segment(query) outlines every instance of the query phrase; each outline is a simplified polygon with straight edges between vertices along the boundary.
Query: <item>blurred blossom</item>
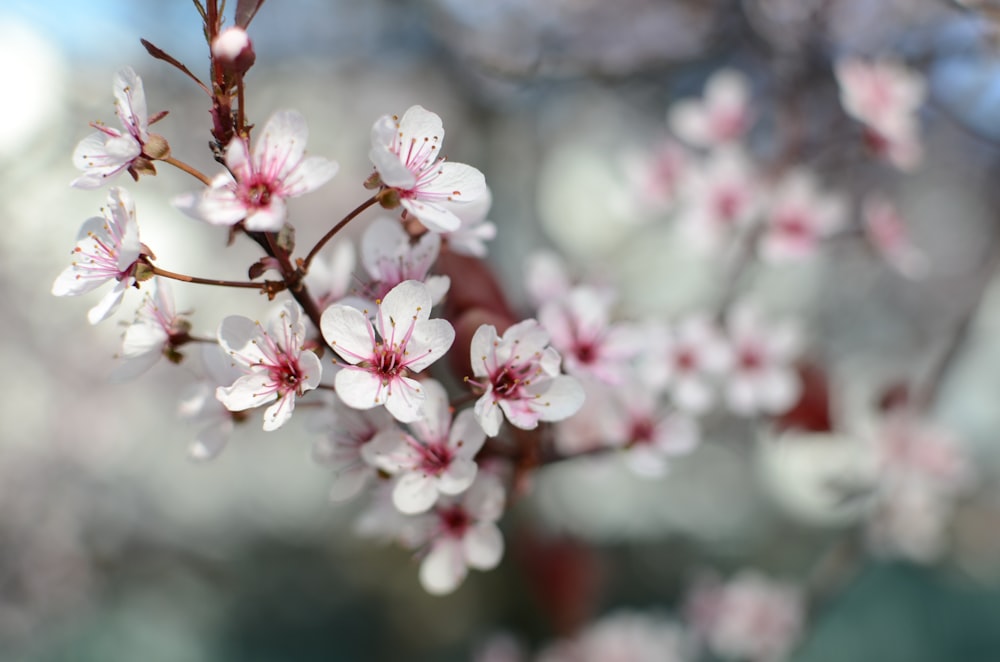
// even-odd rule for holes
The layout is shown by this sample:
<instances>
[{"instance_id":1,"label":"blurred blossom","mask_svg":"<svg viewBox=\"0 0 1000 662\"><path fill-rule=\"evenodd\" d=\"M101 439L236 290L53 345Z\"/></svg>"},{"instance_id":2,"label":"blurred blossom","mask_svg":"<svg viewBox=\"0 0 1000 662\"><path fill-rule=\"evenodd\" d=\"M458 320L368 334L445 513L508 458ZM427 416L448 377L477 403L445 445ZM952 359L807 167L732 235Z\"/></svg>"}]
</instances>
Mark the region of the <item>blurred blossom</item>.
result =
<instances>
[{"instance_id":1,"label":"blurred blossom","mask_svg":"<svg viewBox=\"0 0 1000 662\"><path fill-rule=\"evenodd\" d=\"M749 130L753 118L750 108L749 80L737 70L724 69L714 73L706 83L703 100L684 100L676 102L669 111L668 122L671 129L679 138L696 147L714 148L739 142Z\"/></svg>"},{"instance_id":2,"label":"blurred blossom","mask_svg":"<svg viewBox=\"0 0 1000 662\"><path fill-rule=\"evenodd\" d=\"M682 629L662 613L621 610L610 614L589 625L574 637L548 645L539 654L536 660L540 662L609 662L613 661L632 662L683 662L694 659L687 653L686 636Z\"/></svg>"}]
</instances>

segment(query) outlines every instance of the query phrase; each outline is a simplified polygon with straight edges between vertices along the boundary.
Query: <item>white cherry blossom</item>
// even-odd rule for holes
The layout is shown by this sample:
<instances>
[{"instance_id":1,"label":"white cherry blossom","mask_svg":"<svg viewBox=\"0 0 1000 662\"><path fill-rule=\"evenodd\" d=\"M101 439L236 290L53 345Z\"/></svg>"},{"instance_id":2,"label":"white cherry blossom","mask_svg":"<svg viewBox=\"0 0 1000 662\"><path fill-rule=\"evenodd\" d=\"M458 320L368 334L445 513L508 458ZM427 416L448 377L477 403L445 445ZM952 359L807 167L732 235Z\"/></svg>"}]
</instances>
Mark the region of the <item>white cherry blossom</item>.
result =
<instances>
[{"instance_id":1,"label":"white cherry blossom","mask_svg":"<svg viewBox=\"0 0 1000 662\"><path fill-rule=\"evenodd\" d=\"M695 247L706 252L713 252L725 247L727 243L754 221L763 205L762 187L749 160L743 152L735 148L714 150L706 161L698 166L689 168L684 180L683 193L684 204L680 208L678 216L678 226L692 241Z\"/></svg>"},{"instance_id":2,"label":"white cherry blossom","mask_svg":"<svg viewBox=\"0 0 1000 662\"><path fill-rule=\"evenodd\" d=\"M805 169L795 169L784 176L773 191L765 215L765 227L759 242L759 253L764 260L775 263L802 261L812 257L818 252L820 241L843 228L846 223L846 201L841 195L822 192L814 175Z\"/></svg>"},{"instance_id":3,"label":"white cherry blossom","mask_svg":"<svg viewBox=\"0 0 1000 662\"><path fill-rule=\"evenodd\" d=\"M375 219L365 232L361 242L361 260L372 279L365 289L372 299L381 299L392 289L405 280L423 281L431 295L432 306L442 301L450 285L450 277L443 275L428 275L439 254L442 236L432 233L425 233L414 243L398 221L385 217Z\"/></svg>"},{"instance_id":4,"label":"white cherry blossom","mask_svg":"<svg viewBox=\"0 0 1000 662\"><path fill-rule=\"evenodd\" d=\"M142 81L131 67L125 67L116 73L113 86L115 101L115 111L125 132L107 126L102 123L91 123L98 130L78 143L73 155L73 165L85 172L70 184L75 187L86 189L98 188L109 179L128 169L136 177L137 171L151 167L143 149L155 152L162 151L167 145L160 136L152 136L148 133L149 120ZM139 159L147 159L146 165L137 163Z\"/></svg>"},{"instance_id":5,"label":"white cherry blossom","mask_svg":"<svg viewBox=\"0 0 1000 662\"><path fill-rule=\"evenodd\" d=\"M714 147L739 141L750 128L752 117L749 105L749 82L745 75L733 69L723 69L713 74L706 84L703 98L699 100L683 100L674 104L668 115L668 122L671 129L678 137L696 147Z\"/></svg>"},{"instance_id":6,"label":"white cherry blossom","mask_svg":"<svg viewBox=\"0 0 1000 662\"><path fill-rule=\"evenodd\" d=\"M174 205L192 217L216 225L234 225L242 221L247 230L273 232L281 230L287 217L286 200L306 194L322 186L336 174L339 165L322 157L305 157L308 130L303 116L298 111L284 110L272 115L258 137L252 153L245 139L235 136L226 148L225 159L228 171L217 175L202 193L190 193L174 198Z\"/></svg>"},{"instance_id":7,"label":"white cherry blossom","mask_svg":"<svg viewBox=\"0 0 1000 662\"><path fill-rule=\"evenodd\" d=\"M926 83L920 74L892 60L884 59L869 62L858 58L845 58L836 64L835 73L840 89L841 102L846 112L865 125L865 142L874 153L885 158L900 169L910 170L920 164L922 154L917 113L926 98Z\"/></svg>"},{"instance_id":8,"label":"white cherry blossom","mask_svg":"<svg viewBox=\"0 0 1000 662\"><path fill-rule=\"evenodd\" d=\"M920 279L926 275L930 266L927 255L912 243L904 220L896 206L884 195L877 193L869 193L862 201L862 219L865 235L878 253L889 265L905 277L912 279Z\"/></svg>"},{"instance_id":9,"label":"white cherry blossom","mask_svg":"<svg viewBox=\"0 0 1000 662\"><path fill-rule=\"evenodd\" d=\"M802 384L794 365L801 348L801 337L797 326L789 322L765 325L755 309L746 303L734 307L727 316L727 329L732 351L731 366L726 377L725 400L728 407L733 413L743 416L753 416L758 414L781 415L795 404L801 394Z\"/></svg>"},{"instance_id":10,"label":"white cherry blossom","mask_svg":"<svg viewBox=\"0 0 1000 662\"><path fill-rule=\"evenodd\" d=\"M188 334L189 323L176 312L171 288L167 280L154 278L134 322L126 330L123 337L122 348L117 357L122 360L113 372L113 378L117 380L131 379L150 369L164 354L169 348L172 338Z\"/></svg>"},{"instance_id":11,"label":"white cherry blossom","mask_svg":"<svg viewBox=\"0 0 1000 662\"><path fill-rule=\"evenodd\" d=\"M425 396L421 407L422 418L409 424L411 434L394 428L384 431L362 449L362 454L369 463L390 474L398 476L393 491L393 503L402 513L413 514L425 512L437 502L439 495L456 495L465 491L473 482L478 471L474 458L485 441L485 434L470 408L458 413L453 420L447 393L441 384L434 380L425 380L422 384Z\"/></svg>"},{"instance_id":12,"label":"white cherry blossom","mask_svg":"<svg viewBox=\"0 0 1000 662\"><path fill-rule=\"evenodd\" d=\"M562 355L566 372L577 377L592 377L609 384L620 384L624 382L632 360L641 350L639 334L635 328L625 323L612 323L610 319L611 298L595 288L580 286L571 290L565 298L547 302L539 311L538 319L550 336L552 344Z\"/></svg>"},{"instance_id":13,"label":"white cherry blossom","mask_svg":"<svg viewBox=\"0 0 1000 662\"><path fill-rule=\"evenodd\" d=\"M616 406L608 415L611 444L623 449L625 464L639 476L656 478L667 474L670 459L688 454L699 445L701 434L697 422L686 413L670 410L662 404L659 393L633 381L619 387L611 397Z\"/></svg>"},{"instance_id":14,"label":"white cherry blossom","mask_svg":"<svg viewBox=\"0 0 1000 662\"><path fill-rule=\"evenodd\" d=\"M484 194L475 200L465 203L455 205L452 210L459 219L461 224L458 229L450 232L442 233L442 238L446 240L448 248L454 253L482 258L486 257L487 251L486 242L495 239L497 232L497 226L486 218L492 204L492 194L487 186Z\"/></svg>"},{"instance_id":15,"label":"white cherry blossom","mask_svg":"<svg viewBox=\"0 0 1000 662\"><path fill-rule=\"evenodd\" d=\"M103 216L89 218L82 226L73 252L74 260L57 278L52 287L52 293L57 296L77 296L91 291L110 281L116 281L115 285L87 315L91 324L96 324L110 316L119 306L127 288L136 284L136 270L143 248L140 242L134 204L129 194L123 189L114 187L109 190L106 208L102 208Z\"/></svg>"},{"instance_id":16,"label":"white cherry blossom","mask_svg":"<svg viewBox=\"0 0 1000 662\"><path fill-rule=\"evenodd\" d=\"M748 660L754 662L777 662L785 658L802 634L805 615L804 597L800 588L788 583L775 581L753 570L744 570L725 583L709 580L696 588L691 600L692 624L705 639L710 650L716 655L728 659Z\"/></svg>"},{"instance_id":17,"label":"white cherry blossom","mask_svg":"<svg viewBox=\"0 0 1000 662\"><path fill-rule=\"evenodd\" d=\"M704 414L715 405L716 397L712 379L726 369L731 359L728 346L716 325L704 314L693 314L678 322L672 329L650 324L646 331L652 348L649 359L641 365L641 372L647 384L656 389L664 389L668 391L674 404L683 411L697 415Z\"/></svg>"},{"instance_id":18,"label":"white cherry blossom","mask_svg":"<svg viewBox=\"0 0 1000 662\"><path fill-rule=\"evenodd\" d=\"M188 448L188 454L191 459L198 461L208 461L218 456L228 443L237 422L242 420L247 416L242 412L231 412L215 397L217 388L222 385L231 384L243 375L242 366L236 365L218 344L200 343L200 359L206 375L186 391L178 403L178 416L200 426Z\"/></svg>"},{"instance_id":19,"label":"white cherry blossom","mask_svg":"<svg viewBox=\"0 0 1000 662\"><path fill-rule=\"evenodd\" d=\"M312 457L317 463L330 468L334 475L334 482L329 493L331 501L344 501L355 496L377 476L378 468L364 459L364 450L380 433L398 429L395 420L383 408L363 410L347 407L337 397L330 407L324 408L322 421L317 427L323 436L313 444Z\"/></svg>"},{"instance_id":20,"label":"white cherry blossom","mask_svg":"<svg viewBox=\"0 0 1000 662\"><path fill-rule=\"evenodd\" d=\"M430 513L420 516L416 539L425 549L419 572L420 583L430 594L441 595L452 592L464 581L469 569L490 570L498 565L504 552L503 537L496 523L504 512L505 493L499 479L492 474L481 473L471 487L461 497L441 498Z\"/></svg>"},{"instance_id":21,"label":"white cherry blossom","mask_svg":"<svg viewBox=\"0 0 1000 662\"><path fill-rule=\"evenodd\" d=\"M321 327L324 338L347 364L336 374L335 385L338 394L346 405L361 410L383 405L400 422L411 422L420 417L420 406L425 396L421 385L409 375L423 370L443 355L451 346L455 333L450 323L442 319L430 319L431 296L426 285L410 279L398 285L379 302L374 327L367 313L346 305L331 306L322 314Z\"/></svg>"},{"instance_id":22,"label":"white cherry blossom","mask_svg":"<svg viewBox=\"0 0 1000 662\"><path fill-rule=\"evenodd\" d=\"M561 358L557 350L549 346L549 334L535 319L528 319L513 325L500 338L494 326L485 324L479 327L472 338L470 349L472 370L478 382L468 380L485 391L473 408L480 423L488 436L497 436L504 416L513 426L524 429L534 429L540 421L558 421L573 415L583 405L584 395L582 387L574 378L560 374Z\"/></svg>"},{"instance_id":23,"label":"white cherry blossom","mask_svg":"<svg viewBox=\"0 0 1000 662\"><path fill-rule=\"evenodd\" d=\"M260 323L238 315L226 317L219 326L218 342L245 374L228 386L220 386L216 391L216 396L230 411L241 411L274 402L264 412L263 430L268 431L279 429L291 416L295 405L295 398L319 385L322 369L321 362L315 352L304 348L306 335L300 307L294 301L286 301L271 308L266 331Z\"/></svg>"},{"instance_id":24,"label":"white cherry blossom","mask_svg":"<svg viewBox=\"0 0 1000 662\"><path fill-rule=\"evenodd\" d=\"M386 115L377 120L372 128L370 158L375 166L382 184L396 192L402 207L434 232L453 232L461 228L462 222L456 213L455 204L472 202L487 194L485 179L478 169L464 164L447 162L441 157L440 146L444 138L443 124L439 116L418 105L408 109L401 118Z\"/></svg>"}]
</instances>

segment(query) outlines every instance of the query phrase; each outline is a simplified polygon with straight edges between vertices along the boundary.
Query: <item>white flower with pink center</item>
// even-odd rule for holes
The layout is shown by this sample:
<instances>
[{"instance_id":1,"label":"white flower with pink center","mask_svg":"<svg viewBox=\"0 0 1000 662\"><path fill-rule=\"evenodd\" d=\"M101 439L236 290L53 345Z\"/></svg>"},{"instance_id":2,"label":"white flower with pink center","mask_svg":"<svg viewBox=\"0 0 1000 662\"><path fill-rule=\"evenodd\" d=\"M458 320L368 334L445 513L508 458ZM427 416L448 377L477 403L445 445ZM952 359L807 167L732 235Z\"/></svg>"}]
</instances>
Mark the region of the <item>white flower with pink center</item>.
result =
<instances>
[{"instance_id":1,"label":"white flower with pink center","mask_svg":"<svg viewBox=\"0 0 1000 662\"><path fill-rule=\"evenodd\" d=\"M419 571L419 580L424 589L435 596L451 593L464 581L469 569L490 570L499 565L504 549L503 537L496 523L504 512L505 492L498 477L482 472L471 487L460 497L450 497L439 500L432 512L420 516L414 542L424 547L425 553Z\"/></svg>"},{"instance_id":2,"label":"white flower with pink center","mask_svg":"<svg viewBox=\"0 0 1000 662\"><path fill-rule=\"evenodd\" d=\"M682 320L671 329L651 324L647 331L652 347L652 356L640 368L643 377L652 388L668 390L674 405L688 413L698 415L705 413L715 405L716 395L712 380L729 366L730 358L729 348L718 328L706 314L694 314Z\"/></svg>"},{"instance_id":3,"label":"white flower with pink center","mask_svg":"<svg viewBox=\"0 0 1000 662\"><path fill-rule=\"evenodd\" d=\"M200 194L190 193L176 197L173 202L180 210L197 219L216 225L232 226L242 221L247 230L277 232L283 227L287 216L286 200L306 194L322 186L336 174L339 165L322 157L305 157L308 130L303 116L298 111L286 110L276 113L268 120L251 153L246 140L235 136L226 148L225 160L228 171L215 176L209 187Z\"/></svg>"},{"instance_id":4,"label":"white flower with pink center","mask_svg":"<svg viewBox=\"0 0 1000 662\"><path fill-rule=\"evenodd\" d=\"M926 97L926 83L920 74L888 59L869 62L854 58L847 58L836 64L835 73L840 89L841 102L846 112L865 125L865 142L874 153L885 158L901 169L911 169L919 164L922 157L917 114Z\"/></svg>"},{"instance_id":5,"label":"white flower with pink center","mask_svg":"<svg viewBox=\"0 0 1000 662\"><path fill-rule=\"evenodd\" d=\"M571 639L557 642L544 648L536 658L536 662L685 662L691 659L688 651L687 638L681 627L663 614L620 611L603 617L598 621L589 625Z\"/></svg>"},{"instance_id":6,"label":"white flower with pink center","mask_svg":"<svg viewBox=\"0 0 1000 662\"><path fill-rule=\"evenodd\" d=\"M753 570L744 570L724 584L709 580L696 589L690 601L692 625L705 639L712 653L727 659L750 660L754 662L776 662L785 658L801 636L804 624L805 608L802 591L794 585L772 580Z\"/></svg>"},{"instance_id":7,"label":"white flower with pink center","mask_svg":"<svg viewBox=\"0 0 1000 662\"><path fill-rule=\"evenodd\" d=\"M763 201L760 184L750 162L742 151L735 149L720 149L712 152L707 161L695 168L690 168L684 183L683 194L685 203L681 208L678 218L679 227L690 237L696 248L705 251L716 251L724 247L738 232L751 224L761 209Z\"/></svg>"},{"instance_id":8,"label":"white flower with pink center","mask_svg":"<svg viewBox=\"0 0 1000 662\"><path fill-rule=\"evenodd\" d=\"M115 101L115 111L125 132L95 122L90 125L98 130L84 139L77 145L73 155L74 166L85 172L71 183L73 187L88 189L98 188L107 180L128 169L137 178L137 161L144 158L144 150L151 139L148 129L150 123L141 79L129 66L116 73L113 86ZM161 137L155 136L149 150L155 152L165 149L166 144ZM139 170L151 167L148 161Z\"/></svg>"},{"instance_id":9,"label":"white flower with pink center","mask_svg":"<svg viewBox=\"0 0 1000 662\"><path fill-rule=\"evenodd\" d=\"M610 320L611 299L602 292L592 288L581 286L571 290L565 299L547 302L539 311L539 320L550 336L552 344L562 355L566 372L577 377L589 376L612 385L624 383L631 361L641 349L637 330L626 324L612 324Z\"/></svg>"},{"instance_id":10,"label":"white flower with pink center","mask_svg":"<svg viewBox=\"0 0 1000 662\"><path fill-rule=\"evenodd\" d=\"M403 208L434 232L452 232L459 229L463 223L456 213L456 205L473 202L488 193L482 172L465 164L446 162L440 155L440 146L444 138L443 124L439 116L419 106L411 106L401 118L385 115L375 122L371 131L372 145L370 156L383 185L395 191Z\"/></svg>"},{"instance_id":11,"label":"white flower with pink center","mask_svg":"<svg viewBox=\"0 0 1000 662\"><path fill-rule=\"evenodd\" d=\"M398 221L390 218L377 218L366 230L361 242L361 260L373 281L365 287L371 299L381 299L392 289L403 281L412 280L423 282L431 295L432 306L442 301L450 285L450 277L441 275L429 276L429 272L439 254L442 236L432 233L425 233L414 243Z\"/></svg>"},{"instance_id":12,"label":"white flower with pink center","mask_svg":"<svg viewBox=\"0 0 1000 662\"><path fill-rule=\"evenodd\" d=\"M779 415L789 410L798 401L803 386L794 364L801 350L801 337L798 326L790 322L765 324L755 309L745 303L733 308L727 316L727 328L732 354L731 365L726 377L725 398L728 408L737 415L754 416L758 414Z\"/></svg>"},{"instance_id":13,"label":"white flower with pink center","mask_svg":"<svg viewBox=\"0 0 1000 662\"><path fill-rule=\"evenodd\" d=\"M270 431L278 429L292 416L296 398L319 385L322 369L320 359L313 351L304 348L306 334L300 307L294 301L286 301L273 307L265 330L260 323L239 315L229 316L221 322L218 332L219 343L235 363L246 373L228 387L220 386L216 391L216 397L229 411L242 411L274 402L264 412L263 430Z\"/></svg>"},{"instance_id":14,"label":"white flower with pink center","mask_svg":"<svg viewBox=\"0 0 1000 662\"><path fill-rule=\"evenodd\" d=\"M540 421L556 421L565 419L577 412L583 404L584 392L578 380L560 373L561 358L557 350L549 346L549 334L535 319L528 319L512 326L500 337L493 325L483 325L478 328L471 341L470 350L472 370L478 381L468 380L485 391L475 404L474 410L480 424L488 436L497 436L504 417L514 426L523 429L534 429Z\"/></svg>"},{"instance_id":15,"label":"white flower with pink center","mask_svg":"<svg viewBox=\"0 0 1000 662\"><path fill-rule=\"evenodd\" d=\"M129 194L122 188L110 188L108 195L107 206L102 208L103 216L89 218L82 226L73 252L74 260L56 279L51 292L57 296L77 296L91 291L110 281L117 281L115 285L87 315L91 324L96 324L110 316L119 306L127 288L136 284L135 271L144 249L140 242L134 204Z\"/></svg>"},{"instance_id":16,"label":"white flower with pink center","mask_svg":"<svg viewBox=\"0 0 1000 662\"><path fill-rule=\"evenodd\" d=\"M400 422L412 422L420 417L424 393L421 384L409 375L423 370L443 355L454 341L455 331L446 319L429 319L432 304L431 295L426 285L409 279L396 286L379 302L374 327L367 313L346 305L335 305L324 311L321 320L322 334L328 343L347 364L338 373L335 379L336 390L344 404L357 409L368 409L382 405Z\"/></svg>"},{"instance_id":17,"label":"white flower with pink center","mask_svg":"<svg viewBox=\"0 0 1000 662\"><path fill-rule=\"evenodd\" d=\"M841 195L822 193L814 176L808 171L798 169L790 172L779 182L772 195L765 216L765 227L759 242L759 250L762 258L769 262L779 263L806 260L818 253L820 242L825 238L842 229L846 223L846 203Z\"/></svg>"},{"instance_id":18,"label":"white flower with pink center","mask_svg":"<svg viewBox=\"0 0 1000 662\"><path fill-rule=\"evenodd\" d=\"M699 100L685 100L675 103L668 114L668 122L671 129L677 136L694 146L710 148L739 141L750 128L752 117L749 105L749 82L745 75L733 69L724 69L713 74L706 84L703 98Z\"/></svg>"},{"instance_id":19,"label":"white flower with pink center","mask_svg":"<svg viewBox=\"0 0 1000 662\"><path fill-rule=\"evenodd\" d=\"M217 344L200 343L200 356L205 372L205 377L186 391L178 405L178 415L200 426L188 448L188 454L191 459L199 461L208 461L218 456L228 443L236 423L245 419L246 413L229 411L216 397L217 388L221 385L231 384L243 375L242 366L233 363L227 353Z\"/></svg>"},{"instance_id":20,"label":"white flower with pink center","mask_svg":"<svg viewBox=\"0 0 1000 662\"><path fill-rule=\"evenodd\" d=\"M877 193L870 193L862 200L862 218L865 235L878 253L890 266L907 278L918 279L926 275L929 268L929 258L912 243L905 221L896 206L884 195Z\"/></svg>"},{"instance_id":21,"label":"white flower with pink center","mask_svg":"<svg viewBox=\"0 0 1000 662\"><path fill-rule=\"evenodd\" d=\"M390 474L397 476L393 491L393 504L404 514L424 513L436 503L440 495L457 495L469 488L478 473L474 458L485 441L485 434L471 409L462 410L453 420L447 394L441 384L433 380L424 380L423 385L425 396L421 409L423 417L409 424L412 435L397 429L383 432L361 451L369 463Z\"/></svg>"},{"instance_id":22,"label":"white flower with pink center","mask_svg":"<svg viewBox=\"0 0 1000 662\"><path fill-rule=\"evenodd\" d=\"M127 328L123 337L122 348L118 356L122 361L113 372L113 377L117 380L131 379L150 369L164 354L170 347L171 340L188 334L190 325L183 317L177 314L170 285L166 280L155 278L133 323Z\"/></svg>"},{"instance_id":23,"label":"white flower with pink center","mask_svg":"<svg viewBox=\"0 0 1000 662\"><path fill-rule=\"evenodd\" d=\"M322 422L317 426L323 435L313 446L312 457L317 463L330 468L334 475L334 482L329 492L330 500L341 501L352 498L376 478L379 469L364 459L364 449L382 432L398 429L395 420L383 409L358 410L345 406L338 398L330 407L324 409Z\"/></svg>"},{"instance_id":24,"label":"white flower with pink center","mask_svg":"<svg viewBox=\"0 0 1000 662\"><path fill-rule=\"evenodd\" d=\"M625 463L637 475L654 478L666 475L671 458L687 455L696 448L700 441L700 428L695 420L682 412L668 411L661 403L657 392L634 383L628 383L616 391L612 397L616 405L614 412L609 416L610 438L613 445L623 449Z\"/></svg>"}]
</instances>

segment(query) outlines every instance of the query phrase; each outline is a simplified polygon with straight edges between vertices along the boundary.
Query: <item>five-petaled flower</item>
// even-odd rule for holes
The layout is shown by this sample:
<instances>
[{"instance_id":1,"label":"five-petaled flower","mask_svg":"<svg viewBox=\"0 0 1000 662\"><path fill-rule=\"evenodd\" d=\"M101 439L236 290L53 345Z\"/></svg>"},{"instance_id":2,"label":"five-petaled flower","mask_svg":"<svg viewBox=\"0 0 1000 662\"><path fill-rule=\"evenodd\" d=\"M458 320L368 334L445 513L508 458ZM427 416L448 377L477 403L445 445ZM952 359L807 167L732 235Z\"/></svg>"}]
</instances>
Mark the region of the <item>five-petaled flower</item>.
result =
<instances>
[{"instance_id":1,"label":"five-petaled flower","mask_svg":"<svg viewBox=\"0 0 1000 662\"><path fill-rule=\"evenodd\" d=\"M263 429L268 432L279 428L292 416L296 398L319 385L322 368L319 357L311 350L304 349L305 327L301 319L301 308L294 301L286 301L272 309L266 331L260 323L238 315L226 317L219 326L218 339L221 346L246 373L228 387L220 386L216 391L216 398L232 411L242 411L275 401L264 413Z\"/></svg>"},{"instance_id":2,"label":"five-petaled flower","mask_svg":"<svg viewBox=\"0 0 1000 662\"><path fill-rule=\"evenodd\" d=\"M135 217L135 206L129 194L123 189L115 187L109 190L107 206L102 208L103 216L87 219L79 232L76 246L73 250L74 260L59 276L53 284L52 293L57 296L74 296L89 292L112 280L118 281L115 286L88 314L89 323L95 324L107 318L117 309L127 288L136 283L136 269L144 250L139 238L139 232Z\"/></svg>"},{"instance_id":3,"label":"five-petaled flower","mask_svg":"<svg viewBox=\"0 0 1000 662\"><path fill-rule=\"evenodd\" d=\"M129 67L125 67L116 74L114 82L115 109L125 133L97 122L91 124L97 131L82 140L77 146L73 155L74 165L85 173L70 183L74 187L88 189L98 188L108 179L126 170L137 180L140 174L156 173L152 161L167 156L169 148L162 136L148 133L148 125L164 117L165 111L149 119L141 78Z\"/></svg>"},{"instance_id":4,"label":"five-petaled flower","mask_svg":"<svg viewBox=\"0 0 1000 662\"><path fill-rule=\"evenodd\" d=\"M115 369L113 375L115 379L124 380L138 376L153 366L161 356L168 354L172 359L179 361L180 357L175 348L188 339L187 335L191 324L176 312L172 293L168 281L156 278L152 280L151 291L147 292L142 306L137 313L135 320L125 331L119 356L122 360Z\"/></svg>"},{"instance_id":5,"label":"five-petaled flower","mask_svg":"<svg viewBox=\"0 0 1000 662\"><path fill-rule=\"evenodd\" d=\"M528 319L512 326L500 337L493 325L481 325L475 333L470 346L472 370L478 381L468 380L485 391L474 406L475 415L488 436L497 436L504 416L513 426L524 429L534 429L540 421L556 421L565 419L577 412L583 404L584 390L575 378L560 374L561 358L557 350L549 346L549 334L535 319Z\"/></svg>"},{"instance_id":6,"label":"five-petaled flower","mask_svg":"<svg viewBox=\"0 0 1000 662\"><path fill-rule=\"evenodd\" d=\"M457 495L469 488L478 473L474 458L485 441L485 433L479 425L471 409L462 410L453 420L447 394L443 386L435 380L426 380L423 384L425 398L422 404L422 418L410 424L412 435L398 429L390 429L383 432L362 449L363 456L372 464L384 471L398 476L393 491L393 503L402 513L413 514L425 512L437 502L439 495Z\"/></svg>"},{"instance_id":7,"label":"five-petaled flower","mask_svg":"<svg viewBox=\"0 0 1000 662\"><path fill-rule=\"evenodd\" d=\"M462 224L460 216L456 214L460 205L473 202L488 194L484 176L478 169L465 164L446 162L440 155L440 146L445 136L441 117L419 106L411 106L401 118L386 115L377 120L372 129L372 145L370 156L382 185L396 194L400 205L433 232L452 232L459 229Z\"/></svg>"},{"instance_id":8,"label":"five-petaled flower","mask_svg":"<svg viewBox=\"0 0 1000 662\"><path fill-rule=\"evenodd\" d=\"M287 217L286 199L301 196L323 185L335 175L338 169L338 164L321 157L305 157L308 130L303 116L298 111L286 110L275 113L267 122L251 154L248 143L244 138L234 137L226 148L225 161L229 171L218 174L201 194L189 193L174 198L174 205L192 217L216 225L234 225L242 221L247 230L273 232L281 230Z\"/></svg>"},{"instance_id":9,"label":"five-petaled flower","mask_svg":"<svg viewBox=\"0 0 1000 662\"><path fill-rule=\"evenodd\" d=\"M347 305L335 305L324 311L321 320L322 335L347 364L335 376L335 389L344 403L352 408L367 409L382 405L400 422L412 422L420 417L420 407L424 394L420 383L407 375L423 370L443 355L454 341L455 331L446 319L429 319L432 302L427 286L417 281L407 280L396 286L379 302L374 327L366 313Z\"/></svg>"}]
</instances>

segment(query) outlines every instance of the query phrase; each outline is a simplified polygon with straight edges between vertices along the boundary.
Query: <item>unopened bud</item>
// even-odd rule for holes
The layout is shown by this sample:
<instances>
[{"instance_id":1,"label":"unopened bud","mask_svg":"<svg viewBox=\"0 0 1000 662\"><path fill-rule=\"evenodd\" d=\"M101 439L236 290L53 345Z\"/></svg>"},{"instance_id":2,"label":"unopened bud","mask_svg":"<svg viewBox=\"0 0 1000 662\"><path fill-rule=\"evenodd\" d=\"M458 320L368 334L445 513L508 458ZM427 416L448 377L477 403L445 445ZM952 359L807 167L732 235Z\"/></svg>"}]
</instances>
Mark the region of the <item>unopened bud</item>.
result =
<instances>
[{"instance_id":1,"label":"unopened bud","mask_svg":"<svg viewBox=\"0 0 1000 662\"><path fill-rule=\"evenodd\" d=\"M170 147L167 141L163 136L156 134L149 134L143 146L143 154L151 159L164 159L168 157L170 153Z\"/></svg>"},{"instance_id":2,"label":"unopened bud","mask_svg":"<svg viewBox=\"0 0 1000 662\"><path fill-rule=\"evenodd\" d=\"M379 192L376 196L381 206L386 209L394 209L400 207L400 197L398 191L390 188L386 188Z\"/></svg>"},{"instance_id":3,"label":"unopened bud","mask_svg":"<svg viewBox=\"0 0 1000 662\"><path fill-rule=\"evenodd\" d=\"M255 55L252 44L245 30L235 26L226 29L213 40L211 48L213 56L217 64L227 72L237 75L243 75L255 62Z\"/></svg>"}]
</instances>

